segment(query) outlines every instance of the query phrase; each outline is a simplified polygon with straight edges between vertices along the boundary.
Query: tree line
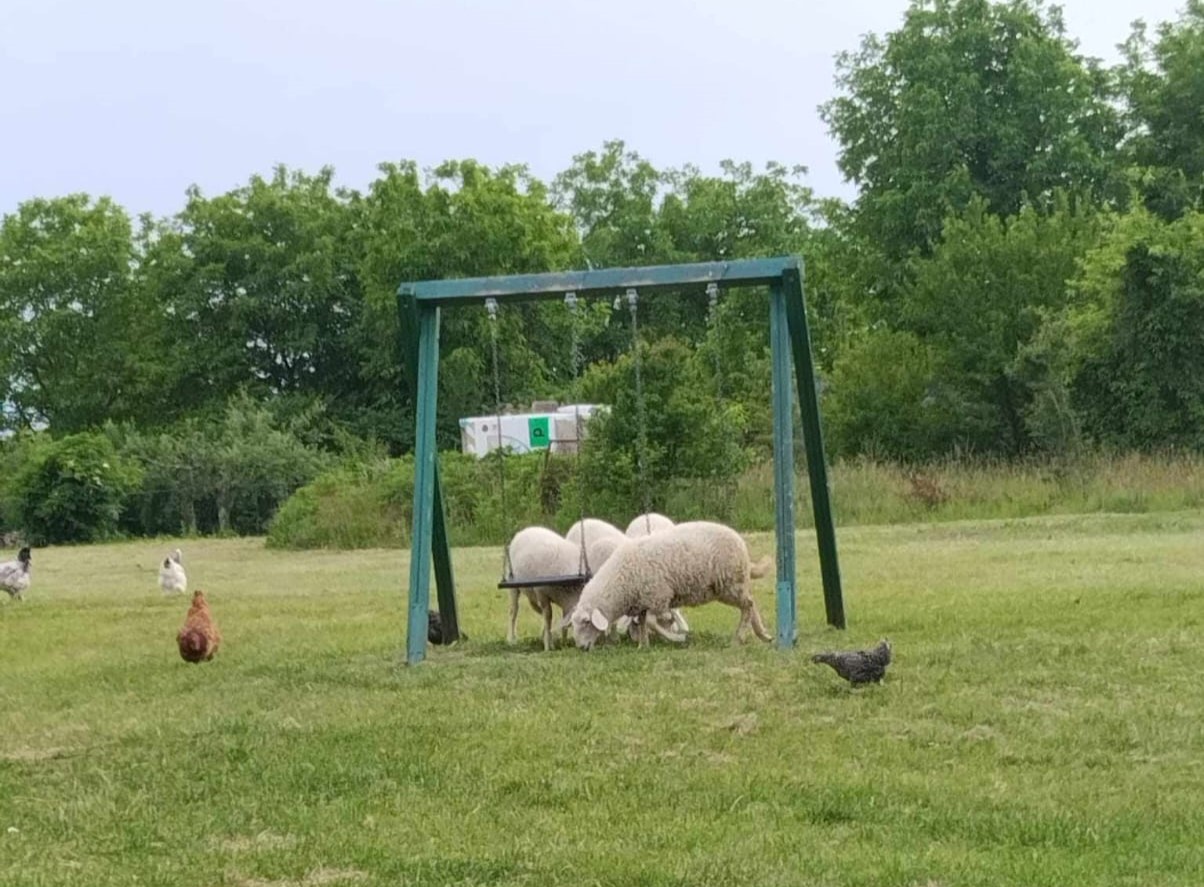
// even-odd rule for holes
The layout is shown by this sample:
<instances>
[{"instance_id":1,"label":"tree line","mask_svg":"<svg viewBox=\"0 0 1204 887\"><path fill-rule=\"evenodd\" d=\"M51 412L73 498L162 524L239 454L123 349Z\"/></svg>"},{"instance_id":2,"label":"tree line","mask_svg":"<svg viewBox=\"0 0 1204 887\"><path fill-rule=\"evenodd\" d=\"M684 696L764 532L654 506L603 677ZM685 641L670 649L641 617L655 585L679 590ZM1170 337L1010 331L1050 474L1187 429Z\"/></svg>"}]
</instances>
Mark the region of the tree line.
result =
<instances>
[{"instance_id":1,"label":"tree line","mask_svg":"<svg viewBox=\"0 0 1204 887\"><path fill-rule=\"evenodd\" d=\"M364 191L335 186L333 170L276 169L222 195L189 189L182 210L168 218L134 217L110 198L76 194L27 200L0 221L0 431L55 436L106 432L110 440L163 436L181 440L254 405L317 453L337 453L369 443L397 456L411 449L412 405L398 334L396 286L406 280L798 254L806 260L806 287L829 451L918 462L962 451L1011 458L1094 449L1199 448L1204 441L1204 116L1204 1L1190 0L1176 21L1133 28L1113 68L1081 55L1056 8L1034 0L915 0L898 28L837 56L836 93L819 114L839 143L839 166L858 189L851 203L814 194L800 166L729 161L712 175L693 166L659 169L621 140L582 153L547 183L523 168L455 159L426 172L408 161L384 163ZM735 292L724 295L713 318L704 293L645 297L640 304L640 335L654 379L647 411L654 471L727 473L767 452L770 428L768 338L764 293ZM617 417L593 463L616 484L631 484L631 437L617 428L628 408L632 341L625 305L591 302L576 325L558 302L502 307L498 321L500 388L506 402L575 396L616 404ZM494 410L489 321L483 307L445 312L442 334L439 440L446 449L458 446L458 417ZM584 374L574 381L573 336L579 339Z\"/></svg>"}]
</instances>

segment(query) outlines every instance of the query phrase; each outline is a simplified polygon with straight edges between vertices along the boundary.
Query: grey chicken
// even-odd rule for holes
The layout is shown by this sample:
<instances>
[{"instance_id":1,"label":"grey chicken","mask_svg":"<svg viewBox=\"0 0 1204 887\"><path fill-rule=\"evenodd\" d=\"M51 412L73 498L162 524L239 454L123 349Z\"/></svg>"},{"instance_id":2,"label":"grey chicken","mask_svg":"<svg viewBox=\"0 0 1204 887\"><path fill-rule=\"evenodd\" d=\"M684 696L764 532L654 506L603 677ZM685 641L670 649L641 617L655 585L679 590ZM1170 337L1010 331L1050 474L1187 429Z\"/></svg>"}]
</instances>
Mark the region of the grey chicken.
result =
<instances>
[{"instance_id":1,"label":"grey chicken","mask_svg":"<svg viewBox=\"0 0 1204 887\"><path fill-rule=\"evenodd\" d=\"M884 676L887 667L891 661L891 647L888 640L884 639L874 649L843 652L822 652L811 657L813 662L826 664L833 668L838 675L855 685L880 682Z\"/></svg>"},{"instance_id":2,"label":"grey chicken","mask_svg":"<svg viewBox=\"0 0 1204 887\"><path fill-rule=\"evenodd\" d=\"M19 600L23 600L23 594L31 585L31 552L29 547L23 547L19 552L16 560L0 563L0 589L8 593L10 597Z\"/></svg>"},{"instance_id":3,"label":"grey chicken","mask_svg":"<svg viewBox=\"0 0 1204 887\"><path fill-rule=\"evenodd\" d=\"M432 610L428 610L428 642L439 646L451 642L445 639L445 634L440 614L436 611ZM468 641L467 635L461 630L459 633L459 641Z\"/></svg>"}]
</instances>

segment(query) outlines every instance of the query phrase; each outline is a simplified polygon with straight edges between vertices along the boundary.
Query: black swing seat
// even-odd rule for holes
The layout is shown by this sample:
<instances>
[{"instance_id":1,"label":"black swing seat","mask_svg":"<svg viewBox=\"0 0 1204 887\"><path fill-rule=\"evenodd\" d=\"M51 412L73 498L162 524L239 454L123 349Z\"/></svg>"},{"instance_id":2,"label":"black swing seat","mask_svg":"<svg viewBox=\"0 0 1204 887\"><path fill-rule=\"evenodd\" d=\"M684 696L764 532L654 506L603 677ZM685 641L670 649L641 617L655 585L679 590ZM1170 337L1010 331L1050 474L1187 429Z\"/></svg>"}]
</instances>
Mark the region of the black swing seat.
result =
<instances>
[{"instance_id":1,"label":"black swing seat","mask_svg":"<svg viewBox=\"0 0 1204 887\"><path fill-rule=\"evenodd\" d=\"M591 574L568 574L539 577L501 579L497 585L498 589L527 588L544 586L567 587L585 584L591 578Z\"/></svg>"}]
</instances>

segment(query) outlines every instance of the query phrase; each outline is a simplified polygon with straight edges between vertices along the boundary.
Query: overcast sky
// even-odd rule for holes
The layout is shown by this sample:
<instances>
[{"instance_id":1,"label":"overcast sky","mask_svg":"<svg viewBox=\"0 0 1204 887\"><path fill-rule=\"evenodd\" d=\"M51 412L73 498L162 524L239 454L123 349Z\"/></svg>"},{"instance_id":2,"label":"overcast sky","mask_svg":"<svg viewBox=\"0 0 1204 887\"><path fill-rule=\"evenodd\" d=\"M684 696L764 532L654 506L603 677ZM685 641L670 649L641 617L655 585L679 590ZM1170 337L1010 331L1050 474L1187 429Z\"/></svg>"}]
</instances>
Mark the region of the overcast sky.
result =
<instances>
[{"instance_id":1,"label":"overcast sky","mask_svg":"<svg viewBox=\"0 0 1204 887\"><path fill-rule=\"evenodd\" d=\"M785 0L391 0L0 0L0 213L11 212L22 199L80 191L111 195L134 213L172 214L183 206L185 188L194 183L210 194L228 190L280 163L311 170L331 163L341 183L363 189L381 161L411 159L426 167L451 158L472 157L491 165L522 161L545 180L569 165L573 155L618 137L662 168L691 162L711 172L723 158L807 165L810 184L822 195L852 196L835 165L836 150L815 108L833 94L834 53L855 47L863 33L892 31L901 22L906 0L849 0L819 4ZM1134 17L1156 22L1178 17L1180 0L1067 0L1063 5L1068 26L1086 53L1112 60Z\"/></svg>"}]
</instances>

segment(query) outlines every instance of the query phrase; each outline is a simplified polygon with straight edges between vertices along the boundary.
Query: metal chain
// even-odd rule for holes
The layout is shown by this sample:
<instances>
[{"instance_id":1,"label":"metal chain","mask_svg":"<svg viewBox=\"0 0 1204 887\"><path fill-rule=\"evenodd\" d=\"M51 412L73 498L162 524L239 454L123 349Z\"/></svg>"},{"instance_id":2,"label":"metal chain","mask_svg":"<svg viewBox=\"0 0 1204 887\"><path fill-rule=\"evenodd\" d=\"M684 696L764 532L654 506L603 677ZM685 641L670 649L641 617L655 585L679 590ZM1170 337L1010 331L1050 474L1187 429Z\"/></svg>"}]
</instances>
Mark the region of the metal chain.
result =
<instances>
[{"instance_id":1,"label":"metal chain","mask_svg":"<svg viewBox=\"0 0 1204 887\"><path fill-rule=\"evenodd\" d=\"M580 404L579 381L582 360L581 356L578 300L575 292L567 292L564 298L570 314L571 348L570 353L572 381L570 392L573 400L575 425L575 444L574 457L577 468L576 475L580 481L580 452L582 440L582 425L580 413ZM590 575L584 526L585 516L585 498L579 481L577 491L579 510L582 531L580 536L579 575Z\"/></svg>"},{"instance_id":2,"label":"metal chain","mask_svg":"<svg viewBox=\"0 0 1204 887\"><path fill-rule=\"evenodd\" d=\"M646 411L643 393L639 335L637 313L638 297L636 289L630 287L626 292L631 321L632 341L636 393L637 419L637 468L642 494L643 509L647 530L651 535L651 524L650 520L651 502L647 481L645 452L647 447L647 434Z\"/></svg>"},{"instance_id":3,"label":"metal chain","mask_svg":"<svg viewBox=\"0 0 1204 887\"><path fill-rule=\"evenodd\" d=\"M712 333L712 344L714 359L717 399L722 403L724 396L724 390L721 360L717 310L719 289L716 283L712 282L707 285L706 290L709 302L707 324Z\"/></svg>"},{"instance_id":4,"label":"metal chain","mask_svg":"<svg viewBox=\"0 0 1204 887\"><path fill-rule=\"evenodd\" d=\"M491 297L485 299L485 306L488 313L491 339L492 367L495 403L495 418L498 442L497 452L499 485L499 502L504 522L509 514L506 506L502 416L501 385L499 363L498 305L496 299ZM509 548L511 534L507 526L503 552L503 580L513 579L513 573Z\"/></svg>"}]
</instances>

